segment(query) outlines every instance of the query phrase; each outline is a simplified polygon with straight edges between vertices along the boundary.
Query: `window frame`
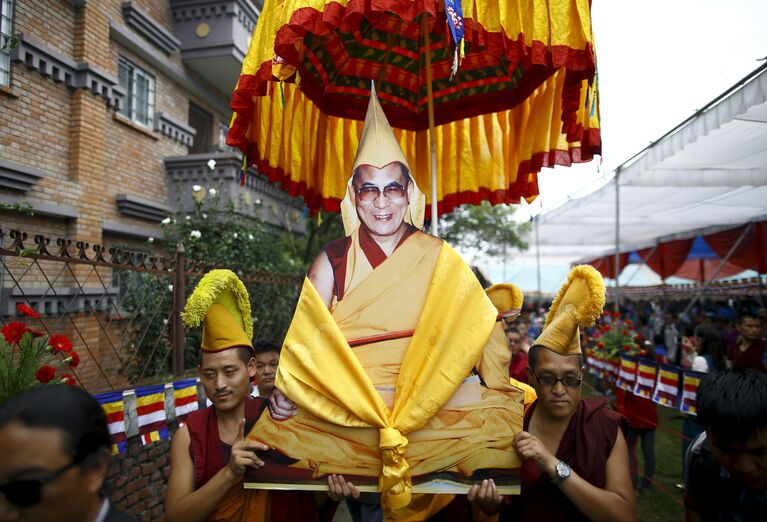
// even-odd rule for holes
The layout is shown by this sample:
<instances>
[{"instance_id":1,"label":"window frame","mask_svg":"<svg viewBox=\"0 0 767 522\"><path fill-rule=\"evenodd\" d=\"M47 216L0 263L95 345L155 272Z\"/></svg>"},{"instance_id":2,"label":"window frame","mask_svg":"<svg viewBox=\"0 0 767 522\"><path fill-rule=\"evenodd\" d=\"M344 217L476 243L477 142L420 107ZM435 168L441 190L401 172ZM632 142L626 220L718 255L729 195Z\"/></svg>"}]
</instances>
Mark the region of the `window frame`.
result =
<instances>
[{"instance_id":1,"label":"window frame","mask_svg":"<svg viewBox=\"0 0 767 522\"><path fill-rule=\"evenodd\" d=\"M0 42L10 42L13 36L13 28L14 0L0 0ZM11 48L0 50L0 87L11 87L12 76L10 54ZM8 31L3 31L4 28Z\"/></svg>"},{"instance_id":2,"label":"window frame","mask_svg":"<svg viewBox=\"0 0 767 522\"><path fill-rule=\"evenodd\" d=\"M151 130L154 124L156 101L156 80L155 76L125 57L120 55L118 59L118 82L125 90L125 102L119 112L135 123ZM147 82L146 100L139 100L139 91L138 86L141 81Z\"/></svg>"}]
</instances>

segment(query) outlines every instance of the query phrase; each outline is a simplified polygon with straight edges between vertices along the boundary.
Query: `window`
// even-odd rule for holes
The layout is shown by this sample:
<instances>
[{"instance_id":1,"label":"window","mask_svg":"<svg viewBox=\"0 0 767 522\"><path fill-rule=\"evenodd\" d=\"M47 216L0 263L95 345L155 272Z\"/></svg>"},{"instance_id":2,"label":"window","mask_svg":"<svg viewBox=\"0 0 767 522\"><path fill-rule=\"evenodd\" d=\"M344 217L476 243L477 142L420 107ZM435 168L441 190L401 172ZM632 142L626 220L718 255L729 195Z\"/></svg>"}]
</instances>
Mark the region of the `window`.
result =
<instances>
[{"instance_id":1,"label":"window","mask_svg":"<svg viewBox=\"0 0 767 522\"><path fill-rule=\"evenodd\" d=\"M151 129L154 120L155 102L155 78L150 74L123 57L119 57L118 68L119 85L125 89L126 97L121 113L133 121Z\"/></svg>"},{"instance_id":2,"label":"window","mask_svg":"<svg viewBox=\"0 0 767 522\"><path fill-rule=\"evenodd\" d=\"M188 119L189 125L196 130L193 146L189 150L189 154L202 153L207 153L211 151L213 126L213 115L191 102L189 104Z\"/></svg>"},{"instance_id":3,"label":"window","mask_svg":"<svg viewBox=\"0 0 767 522\"><path fill-rule=\"evenodd\" d=\"M12 42L12 13L13 9L12 0L0 0L0 47L2 48L0 51L0 85L5 86L10 86L10 46Z\"/></svg>"}]
</instances>

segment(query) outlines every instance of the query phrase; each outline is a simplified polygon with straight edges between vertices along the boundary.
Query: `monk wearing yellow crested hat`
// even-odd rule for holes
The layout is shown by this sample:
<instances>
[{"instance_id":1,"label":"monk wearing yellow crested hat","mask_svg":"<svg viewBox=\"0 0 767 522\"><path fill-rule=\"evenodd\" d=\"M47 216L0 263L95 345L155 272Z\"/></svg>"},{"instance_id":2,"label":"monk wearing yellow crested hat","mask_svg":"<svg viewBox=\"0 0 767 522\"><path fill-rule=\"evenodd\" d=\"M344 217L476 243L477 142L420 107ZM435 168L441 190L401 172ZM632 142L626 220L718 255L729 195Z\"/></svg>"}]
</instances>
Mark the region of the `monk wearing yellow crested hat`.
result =
<instances>
[{"instance_id":1,"label":"monk wearing yellow crested hat","mask_svg":"<svg viewBox=\"0 0 767 522\"><path fill-rule=\"evenodd\" d=\"M331 493L338 474L378 493L388 519L422 519L446 506L450 495L411 496L412 486L422 476L439 473L469 487L471 477L488 469L499 469L514 477L521 463L511 445L514 434L521 430L523 393L508 382L509 355L501 324L496 321L498 313L467 264L444 241L422 232L426 202L373 91L345 198L341 205L345 236L326 245L312 264L283 347L275 386L298 406L298 415L281 423L263 415L250 434L298 461L291 466L306 469L321 480L330 475Z\"/></svg>"},{"instance_id":2,"label":"monk wearing yellow crested hat","mask_svg":"<svg viewBox=\"0 0 767 522\"><path fill-rule=\"evenodd\" d=\"M505 505L499 520L539 521L636 520L636 502L630 478L627 443L619 427L621 416L607 408L606 399L581 399L581 385L584 371L579 327L592 326L601 313L605 300L605 290L601 275L592 266L584 265L573 268L549 310L543 330L529 351L528 380L535 389L538 398L526 409L523 430L514 438L514 446L523 460L522 469L522 493L520 497L500 497L491 480L475 486L468 496L488 514L495 514Z\"/></svg>"},{"instance_id":3,"label":"monk wearing yellow crested hat","mask_svg":"<svg viewBox=\"0 0 767 522\"><path fill-rule=\"evenodd\" d=\"M319 520L319 511L310 492L272 492L243 489L244 475L247 469L257 470L264 466L263 454L270 448L262 443L245 439L244 434L248 432L267 405L264 399L250 397L250 382L256 371L252 341L253 323L249 298L244 285L234 273L228 270L212 270L203 277L188 300L182 316L186 326L193 327L202 326L200 381L213 406L189 413L185 422L174 434L171 445L171 465L165 502L165 519L169 522L221 521L284 522L299 520L310 522Z\"/></svg>"}]
</instances>

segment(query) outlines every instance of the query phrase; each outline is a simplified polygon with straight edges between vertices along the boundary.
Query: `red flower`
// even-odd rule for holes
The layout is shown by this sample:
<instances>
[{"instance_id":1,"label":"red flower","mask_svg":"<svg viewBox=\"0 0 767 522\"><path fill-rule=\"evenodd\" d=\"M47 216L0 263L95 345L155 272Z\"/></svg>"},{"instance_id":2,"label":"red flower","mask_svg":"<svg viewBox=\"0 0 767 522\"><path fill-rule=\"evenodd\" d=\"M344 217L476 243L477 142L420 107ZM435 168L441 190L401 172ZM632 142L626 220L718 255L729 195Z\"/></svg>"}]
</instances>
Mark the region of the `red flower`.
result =
<instances>
[{"instance_id":1,"label":"red flower","mask_svg":"<svg viewBox=\"0 0 767 522\"><path fill-rule=\"evenodd\" d=\"M70 340L65 336L61 334L55 334L50 337L49 341L49 345L54 353L62 352L67 353L71 352L72 348L72 344Z\"/></svg>"},{"instance_id":2,"label":"red flower","mask_svg":"<svg viewBox=\"0 0 767 522\"><path fill-rule=\"evenodd\" d=\"M624 323L630 326L634 324L633 323L631 319L627 319L623 322L626 322Z\"/></svg>"},{"instance_id":3,"label":"red flower","mask_svg":"<svg viewBox=\"0 0 767 522\"><path fill-rule=\"evenodd\" d=\"M622 332L622 333L624 336L628 336L629 335L629 331L624 329Z\"/></svg>"},{"instance_id":4,"label":"red flower","mask_svg":"<svg viewBox=\"0 0 767 522\"><path fill-rule=\"evenodd\" d=\"M624 345L623 350L627 352L631 351L631 347L629 346L625 346Z\"/></svg>"},{"instance_id":5,"label":"red flower","mask_svg":"<svg viewBox=\"0 0 767 522\"><path fill-rule=\"evenodd\" d=\"M33 318L39 318L40 314L29 306L23 303L19 303L16 305L17 311L21 314Z\"/></svg>"},{"instance_id":6,"label":"red flower","mask_svg":"<svg viewBox=\"0 0 767 522\"><path fill-rule=\"evenodd\" d=\"M0 330L6 341L10 344L18 344L21 340L24 335L28 330L27 326L23 322L14 321L4 326Z\"/></svg>"},{"instance_id":7,"label":"red flower","mask_svg":"<svg viewBox=\"0 0 767 522\"><path fill-rule=\"evenodd\" d=\"M604 310L603 314L605 317L609 317L610 314L609 310Z\"/></svg>"},{"instance_id":8,"label":"red flower","mask_svg":"<svg viewBox=\"0 0 767 522\"><path fill-rule=\"evenodd\" d=\"M599 349L604 349L605 345L601 342L599 342L598 341L597 346Z\"/></svg>"},{"instance_id":9,"label":"red flower","mask_svg":"<svg viewBox=\"0 0 767 522\"><path fill-rule=\"evenodd\" d=\"M72 374L66 373L61 378L63 383L68 384L72 386L77 386L76 380Z\"/></svg>"},{"instance_id":10,"label":"red flower","mask_svg":"<svg viewBox=\"0 0 767 522\"><path fill-rule=\"evenodd\" d=\"M45 333L40 331L29 329L28 328L28 333L29 333L36 338L41 337L46 334Z\"/></svg>"},{"instance_id":11,"label":"red flower","mask_svg":"<svg viewBox=\"0 0 767 522\"><path fill-rule=\"evenodd\" d=\"M71 351L71 352L64 362L68 364L69 364L70 367L75 368L80 364L80 356L75 351Z\"/></svg>"},{"instance_id":12,"label":"red flower","mask_svg":"<svg viewBox=\"0 0 767 522\"><path fill-rule=\"evenodd\" d=\"M50 382L55 376L55 369L48 365L44 365L39 368L35 374L35 377L39 382L44 384Z\"/></svg>"},{"instance_id":13,"label":"red flower","mask_svg":"<svg viewBox=\"0 0 767 522\"><path fill-rule=\"evenodd\" d=\"M614 311L616 312L613 312L613 316L614 318L618 318L620 317L620 313L618 311Z\"/></svg>"}]
</instances>

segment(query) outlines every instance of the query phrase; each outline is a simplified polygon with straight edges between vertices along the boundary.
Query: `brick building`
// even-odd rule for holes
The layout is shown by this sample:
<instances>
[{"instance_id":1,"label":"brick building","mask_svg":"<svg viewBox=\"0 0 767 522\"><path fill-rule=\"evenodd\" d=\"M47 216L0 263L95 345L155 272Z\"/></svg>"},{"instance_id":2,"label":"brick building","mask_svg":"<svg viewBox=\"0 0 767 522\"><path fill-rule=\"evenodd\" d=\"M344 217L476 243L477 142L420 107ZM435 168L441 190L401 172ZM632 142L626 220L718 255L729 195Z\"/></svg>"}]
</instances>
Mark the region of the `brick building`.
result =
<instances>
[{"instance_id":1,"label":"brick building","mask_svg":"<svg viewBox=\"0 0 767 522\"><path fill-rule=\"evenodd\" d=\"M192 185L220 187L237 202L242 213L257 216L280 227L285 211L275 212L275 207L290 209L291 218L300 220L301 204L257 177L250 177L244 190L236 186L241 156L223 145L231 111L227 105L259 13L260 0L2 0L2 32L19 38L17 47L3 52L0 61L0 203L29 203L36 212L35 227L54 234L101 243L162 236L158 224L174 206L190 204ZM3 228L31 225L21 217L2 216Z\"/></svg>"},{"instance_id":2,"label":"brick building","mask_svg":"<svg viewBox=\"0 0 767 522\"><path fill-rule=\"evenodd\" d=\"M147 250L149 238L162 239L161 221L172 211L188 208L212 187L234 202L242 216L256 216L273 226L303 229L303 202L290 197L258 176L247 176L244 188L238 182L242 156L224 145L230 114L229 103L263 0L2 0L2 43L16 42L0 51L0 225L6 249L9 243L8 230L19 229L33 234L103 245L118 245ZM30 301L52 316L63 306L70 311L93 309L87 293L102 294L98 286L106 284L107 300L117 297L109 271L80 267L56 279L56 296L27 276L22 289L12 284L13 268L3 269L0 317L11 316L16 302ZM90 358L95 359L115 351L103 338L105 327L91 322L75 334L94 347ZM85 360L81 376L98 390L119 385L119 378L102 383ZM116 362L107 360L101 365L109 369ZM107 306L102 295L97 306ZM19 211L20 206L34 211Z\"/></svg>"}]
</instances>

